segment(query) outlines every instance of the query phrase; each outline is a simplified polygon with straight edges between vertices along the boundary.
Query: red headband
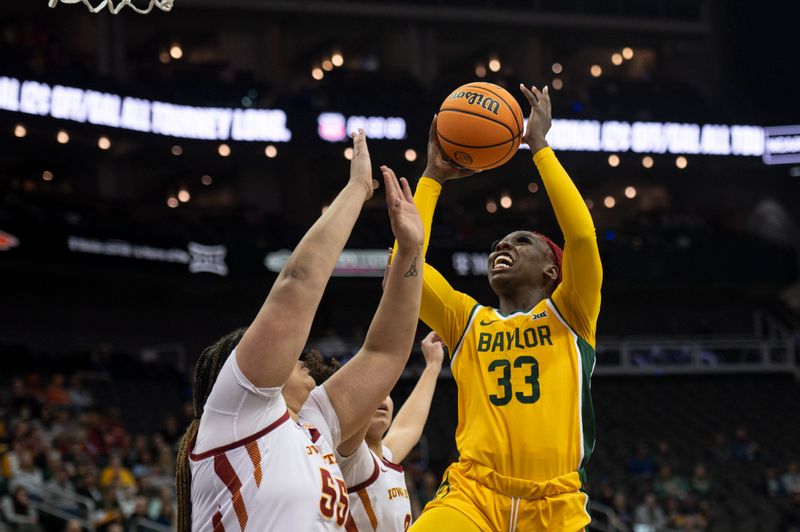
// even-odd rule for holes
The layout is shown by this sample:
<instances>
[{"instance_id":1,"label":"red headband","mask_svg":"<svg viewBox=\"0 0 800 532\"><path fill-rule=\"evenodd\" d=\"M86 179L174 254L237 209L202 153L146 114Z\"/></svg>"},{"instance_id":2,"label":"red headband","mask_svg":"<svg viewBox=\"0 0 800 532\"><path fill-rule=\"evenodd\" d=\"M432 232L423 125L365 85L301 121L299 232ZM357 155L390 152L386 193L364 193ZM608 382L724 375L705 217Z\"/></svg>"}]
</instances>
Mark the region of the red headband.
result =
<instances>
[{"instance_id":1,"label":"red headband","mask_svg":"<svg viewBox=\"0 0 800 532\"><path fill-rule=\"evenodd\" d=\"M555 264L558 269L558 274L556 280L556 286L561 282L562 278L562 262L563 252L561 248L550 239L546 236L536 232L533 232L533 234L543 241L549 248L552 252Z\"/></svg>"}]
</instances>

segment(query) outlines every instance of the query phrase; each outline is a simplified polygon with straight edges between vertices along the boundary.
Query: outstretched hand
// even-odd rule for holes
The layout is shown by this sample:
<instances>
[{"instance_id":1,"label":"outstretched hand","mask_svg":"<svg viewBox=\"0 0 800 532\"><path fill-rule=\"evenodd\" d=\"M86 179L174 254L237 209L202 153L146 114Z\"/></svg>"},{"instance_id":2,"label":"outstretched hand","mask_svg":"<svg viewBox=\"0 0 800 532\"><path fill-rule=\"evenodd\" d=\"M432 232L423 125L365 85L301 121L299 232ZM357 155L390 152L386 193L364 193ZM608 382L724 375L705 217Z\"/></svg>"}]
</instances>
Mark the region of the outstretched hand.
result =
<instances>
[{"instance_id":1,"label":"outstretched hand","mask_svg":"<svg viewBox=\"0 0 800 532\"><path fill-rule=\"evenodd\" d=\"M393 170L386 166L380 166L383 174L386 192L386 201L393 233L399 246L409 248L423 246L424 232L422 221L415 205L412 193L406 177L398 180Z\"/></svg>"},{"instance_id":2,"label":"outstretched hand","mask_svg":"<svg viewBox=\"0 0 800 532\"><path fill-rule=\"evenodd\" d=\"M528 121L526 130L523 136L523 141L529 145L533 154L541 149L548 146L545 137L551 126L552 118L552 107L549 95L549 88L545 86L543 92L533 86L529 89L520 83L520 88L532 108Z\"/></svg>"},{"instance_id":3,"label":"outstretched hand","mask_svg":"<svg viewBox=\"0 0 800 532\"><path fill-rule=\"evenodd\" d=\"M443 362L444 354L444 341L435 331L431 331L421 342L421 346L424 358L428 367L432 366L440 368Z\"/></svg>"},{"instance_id":4,"label":"outstretched hand","mask_svg":"<svg viewBox=\"0 0 800 532\"><path fill-rule=\"evenodd\" d=\"M365 201L371 198L374 190L379 187L377 181L372 178L372 173L371 162L364 129L360 129L350 135L353 140L353 155L350 167L350 176L349 183L362 187L365 193Z\"/></svg>"},{"instance_id":5,"label":"outstretched hand","mask_svg":"<svg viewBox=\"0 0 800 532\"><path fill-rule=\"evenodd\" d=\"M438 115L435 115L431 124L429 131L429 137L427 151L427 165L423 175L437 181L441 184L448 180L466 177L477 173L473 170L458 167L452 163L442 149L439 143L437 133L437 121Z\"/></svg>"}]
</instances>

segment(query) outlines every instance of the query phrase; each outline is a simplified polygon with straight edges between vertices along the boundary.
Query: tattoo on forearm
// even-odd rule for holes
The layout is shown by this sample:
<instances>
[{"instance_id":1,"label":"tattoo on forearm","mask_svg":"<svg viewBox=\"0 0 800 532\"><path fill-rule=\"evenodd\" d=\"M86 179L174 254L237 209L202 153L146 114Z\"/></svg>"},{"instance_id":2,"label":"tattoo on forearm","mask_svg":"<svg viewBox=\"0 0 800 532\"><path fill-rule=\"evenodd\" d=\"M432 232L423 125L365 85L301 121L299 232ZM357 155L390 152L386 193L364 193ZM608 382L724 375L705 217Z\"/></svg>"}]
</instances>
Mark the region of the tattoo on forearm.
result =
<instances>
[{"instance_id":1,"label":"tattoo on forearm","mask_svg":"<svg viewBox=\"0 0 800 532\"><path fill-rule=\"evenodd\" d=\"M408 277L417 276L418 275L416 266L417 258L418 257L415 257L409 269L404 275L404 277Z\"/></svg>"}]
</instances>

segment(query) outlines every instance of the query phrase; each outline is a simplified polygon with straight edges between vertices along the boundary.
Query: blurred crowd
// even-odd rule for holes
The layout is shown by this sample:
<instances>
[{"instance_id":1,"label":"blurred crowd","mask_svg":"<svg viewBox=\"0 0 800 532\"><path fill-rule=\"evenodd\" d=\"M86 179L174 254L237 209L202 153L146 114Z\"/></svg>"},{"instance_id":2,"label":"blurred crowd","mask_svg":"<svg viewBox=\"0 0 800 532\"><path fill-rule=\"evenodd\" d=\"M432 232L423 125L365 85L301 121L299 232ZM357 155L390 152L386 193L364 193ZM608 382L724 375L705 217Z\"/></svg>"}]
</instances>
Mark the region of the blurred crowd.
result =
<instances>
[{"instance_id":1,"label":"blurred crowd","mask_svg":"<svg viewBox=\"0 0 800 532\"><path fill-rule=\"evenodd\" d=\"M22 378L13 378L0 403L0 436L2 519L8 529L30 531L62 529L68 520L67 530L81 530L81 522L90 522L100 530L130 529L141 518L167 526L172 523L174 512L174 449L181 435L176 416L165 416L162 430L153 434L130 434L125 428L123 414L113 409L103 409L83 386L80 378L54 374L44 383L38 374L32 373Z\"/></svg>"},{"instance_id":2,"label":"blurred crowd","mask_svg":"<svg viewBox=\"0 0 800 532\"><path fill-rule=\"evenodd\" d=\"M730 437L720 432L703 452L707 459L693 464L679 460L666 440L659 441L654 453L644 444L639 444L626 465L627 475L624 483L616 483L604 478L592 494L592 501L611 511L606 516L610 530L643 532L720 530L720 517L729 520L732 516L722 514L741 501L744 491L724 478L715 477L710 471L726 470L736 475L741 467L756 472L760 485L754 486L754 493L770 499L770 506L777 510L775 520L781 531L800 532L800 472L797 460L779 466L769 462L758 443L750 437L746 428L738 427ZM768 523L759 523L763 530L773 530ZM759 501L747 501L758 506ZM726 506L721 503L725 498Z\"/></svg>"},{"instance_id":3,"label":"blurred crowd","mask_svg":"<svg viewBox=\"0 0 800 532\"><path fill-rule=\"evenodd\" d=\"M90 522L97 530L111 532L169 530L175 517L174 468L176 453L186 419L169 412L157 413L162 419L160 430L147 434L132 434L125 426L125 413L104 407L101 400L88 391L79 377L57 374L44 378L40 374L31 373L21 377L13 377L0 395L0 531L44 532L53 530L80 531ZM405 464L414 515L418 514L437 489L440 478L427 469L418 452Z\"/></svg>"}]
</instances>

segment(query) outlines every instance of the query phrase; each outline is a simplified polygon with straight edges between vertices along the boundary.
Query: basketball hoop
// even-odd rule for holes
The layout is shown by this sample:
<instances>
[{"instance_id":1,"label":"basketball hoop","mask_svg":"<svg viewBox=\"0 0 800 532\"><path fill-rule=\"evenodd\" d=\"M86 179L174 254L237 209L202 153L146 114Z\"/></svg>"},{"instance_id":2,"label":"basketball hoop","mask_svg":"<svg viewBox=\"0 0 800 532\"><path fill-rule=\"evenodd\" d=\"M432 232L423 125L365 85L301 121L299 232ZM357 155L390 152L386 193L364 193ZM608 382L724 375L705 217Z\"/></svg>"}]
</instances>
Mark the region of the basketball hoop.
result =
<instances>
[{"instance_id":1,"label":"basketball hoop","mask_svg":"<svg viewBox=\"0 0 800 532\"><path fill-rule=\"evenodd\" d=\"M147 14L155 7L167 12L172 9L174 0L143 0L143 3L148 1L149 5L145 8L139 7L133 2L136 0L101 0L94 5L88 0L49 0L49 7L53 8L57 6L59 1L66 4L70 4L81 3L85 4L92 13L97 13L101 11L106 7L113 14L117 14L123 8L127 6L140 14Z\"/></svg>"}]
</instances>

